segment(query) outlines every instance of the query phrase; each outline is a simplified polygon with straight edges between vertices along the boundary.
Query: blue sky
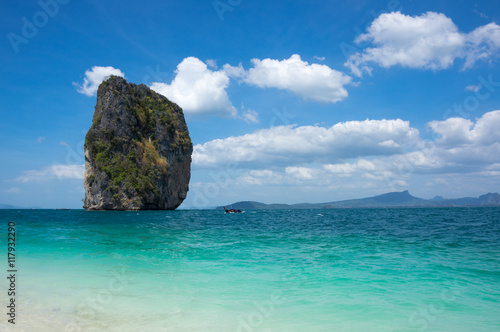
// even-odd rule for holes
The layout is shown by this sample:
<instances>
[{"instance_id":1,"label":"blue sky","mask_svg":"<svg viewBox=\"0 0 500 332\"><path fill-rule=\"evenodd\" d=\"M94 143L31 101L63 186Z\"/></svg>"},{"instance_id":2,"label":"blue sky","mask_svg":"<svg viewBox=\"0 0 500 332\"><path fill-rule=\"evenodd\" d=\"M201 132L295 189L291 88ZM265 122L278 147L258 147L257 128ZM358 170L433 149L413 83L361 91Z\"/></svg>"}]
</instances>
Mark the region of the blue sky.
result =
<instances>
[{"instance_id":1,"label":"blue sky","mask_svg":"<svg viewBox=\"0 0 500 332\"><path fill-rule=\"evenodd\" d=\"M201 207L227 204L245 199L272 203L321 202L370 196L392 191L408 190L415 196L430 198L436 195L452 198L500 191L500 7L496 1L301 1L265 1L231 0L209 1L100 1L43 0L29 3L2 2L1 40L0 137L0 203L49 208L81 208L83 195L83 137L90 126L96 100L95 87L109 74L123 75L129 82L145 84L179 104L184 110L194 147L190 192L182 207Z\"/></svg>"}]
</instances>

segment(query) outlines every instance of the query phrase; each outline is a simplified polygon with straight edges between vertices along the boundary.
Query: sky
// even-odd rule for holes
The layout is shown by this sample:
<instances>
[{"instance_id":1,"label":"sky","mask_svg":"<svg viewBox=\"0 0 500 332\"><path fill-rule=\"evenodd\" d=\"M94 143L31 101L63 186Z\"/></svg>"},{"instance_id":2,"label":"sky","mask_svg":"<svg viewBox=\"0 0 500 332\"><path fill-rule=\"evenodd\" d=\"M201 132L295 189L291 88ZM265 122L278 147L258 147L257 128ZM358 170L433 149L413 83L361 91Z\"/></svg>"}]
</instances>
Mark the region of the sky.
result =
<instances>
[{"instance_id":1,"label":"sky","mask_svg":"<svg viewBox=\"0 0 500 332\"><path fill-rule=\"evenodd\" d=\"M490 192L500 192L500 4L496 1L426 1L404 0L376 1L257 1L243 0L169 1L102 1L43 0L27 2L1 1L0 42L0 156L0 203L40 208L81 208L83 204L84 137L92 122L98 84L111 74L125 77L129 83L145 84L183 108L194 148L190 191L181 208L203 208L249 200L271 203L327 202L372 196L388 192L409 190L412 195L424 198L477 196Z\"/></svg>"}]
</instances>

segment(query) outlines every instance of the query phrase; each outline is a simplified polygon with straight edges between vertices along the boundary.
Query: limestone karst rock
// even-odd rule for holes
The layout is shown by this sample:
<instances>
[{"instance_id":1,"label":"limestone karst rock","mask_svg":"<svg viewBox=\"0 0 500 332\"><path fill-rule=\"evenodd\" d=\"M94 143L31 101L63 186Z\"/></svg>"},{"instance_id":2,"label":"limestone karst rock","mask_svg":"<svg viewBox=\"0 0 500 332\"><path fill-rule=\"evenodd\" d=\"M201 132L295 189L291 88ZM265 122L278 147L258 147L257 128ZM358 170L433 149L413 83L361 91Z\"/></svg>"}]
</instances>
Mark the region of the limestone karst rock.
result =
<instances>
[{"instance_id":1,"label":"limestone karst rock","mask_svg":"<svg viewBox=\"0 0 500 332\"><path fill-rule=\"evenodd\" d=\"M85 137L85 167L84 184L85 190L84 209L89 210L140 210L147 209L156 210L165 209L169 210L177 208L186 197L190 178L191 156L193 149L183 112L179 106L153 91L146 86L127 83L124 78L112 76L99 86L92 126Z\"/></svg>"}]
</instances>

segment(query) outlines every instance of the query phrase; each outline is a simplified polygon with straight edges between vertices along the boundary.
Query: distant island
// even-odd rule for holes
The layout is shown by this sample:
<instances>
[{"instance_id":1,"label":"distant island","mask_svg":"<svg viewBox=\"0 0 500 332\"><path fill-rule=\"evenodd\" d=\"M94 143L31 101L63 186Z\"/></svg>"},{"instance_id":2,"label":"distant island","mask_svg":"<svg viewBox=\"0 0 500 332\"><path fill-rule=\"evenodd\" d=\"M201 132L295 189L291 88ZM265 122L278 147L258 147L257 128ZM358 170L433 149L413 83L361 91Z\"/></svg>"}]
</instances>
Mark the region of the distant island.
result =
<instances>
[{"instance_id":1,"label":"distant island","mask_svg":"<svg viewBox=\"0 0 500 332\"><path fill-rule=\"evenodd\" d=\"M252 201L243 201L225 205L234 209L250 210L251 209L323 209L346 208L375 208L398 207L404 208L423 207L475 207L500 206L500 194L496 193L490 193L476 197L468 197L453 199L447 199L437 196L430 200L414 197L407 190L400 192L392 192L372 197L322 203L308 203L286 204L268 204ZM221 209L224 207L220 206L215 209Z\"/></svg>"},{"instance_id":2,"label":"distant island","mask_svg":"<svg viewBox=\"0 0 500 332\"><path fill-rule=\"evenodd\" d=\"M26 207L18 206L7 204L0 204L0 209L42 209L39 207L30 207L32 206Z\"/></svg>"}]
</instances>

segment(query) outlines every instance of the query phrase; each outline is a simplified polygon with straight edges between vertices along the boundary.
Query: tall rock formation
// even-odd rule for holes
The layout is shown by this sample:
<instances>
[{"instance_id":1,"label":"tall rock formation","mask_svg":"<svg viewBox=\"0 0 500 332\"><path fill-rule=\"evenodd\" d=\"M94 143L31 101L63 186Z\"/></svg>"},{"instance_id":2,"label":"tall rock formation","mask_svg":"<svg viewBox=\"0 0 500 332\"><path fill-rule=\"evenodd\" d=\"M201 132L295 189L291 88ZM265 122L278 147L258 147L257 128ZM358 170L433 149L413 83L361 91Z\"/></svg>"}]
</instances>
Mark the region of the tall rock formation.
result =
<instances>
[{"instance_id":1,"label":"tall rock formation","mask_svg":"<svg viewBox=\"0 0 500 332\"><path fill-rule=\"evenodd\" d=\"M153 210L166 209L171 210L177 208L186 197L190 176L191 156L193 149L183 112L179 106L153 91L143 84L139 85L128 83L121 77L112 76L99 86L92 126L87 133L85 141L85 169L84 184L85 190L84 209L89 210L136 210L149 209Z\"/></svg>"}]
</instances>

